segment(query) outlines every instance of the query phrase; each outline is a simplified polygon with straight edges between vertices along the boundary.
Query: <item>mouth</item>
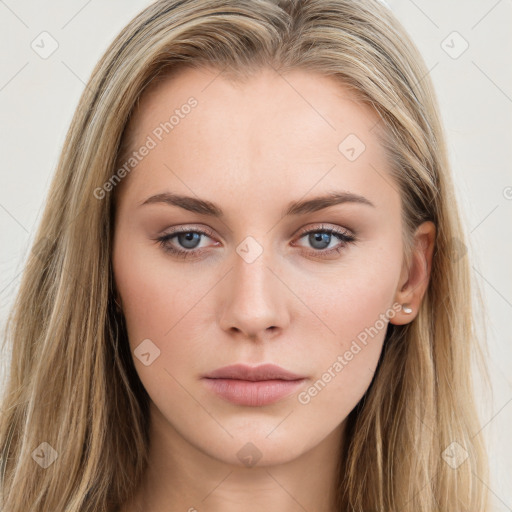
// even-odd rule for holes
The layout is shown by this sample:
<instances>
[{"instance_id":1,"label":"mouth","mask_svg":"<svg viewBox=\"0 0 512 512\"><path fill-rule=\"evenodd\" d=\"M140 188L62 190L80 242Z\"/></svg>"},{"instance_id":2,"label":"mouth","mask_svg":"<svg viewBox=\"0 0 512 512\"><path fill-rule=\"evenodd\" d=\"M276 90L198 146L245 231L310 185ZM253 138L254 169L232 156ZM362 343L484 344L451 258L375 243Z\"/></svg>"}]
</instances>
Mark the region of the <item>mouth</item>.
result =
<instances>
[{"instance_id":1,"label":"mouth","mask_svg":"<svg viewBox=\"0 0 512 512\"><path fill-rule=\"evenodd\" d=\"M295 392L305 381L306 377L296 374L276 365L268 364L252 367L245 365L237 364L220 368L206 375L202 379L210 390L228 402L238 405L257 407L272 404Z\"/></svg>"}]
</instances>

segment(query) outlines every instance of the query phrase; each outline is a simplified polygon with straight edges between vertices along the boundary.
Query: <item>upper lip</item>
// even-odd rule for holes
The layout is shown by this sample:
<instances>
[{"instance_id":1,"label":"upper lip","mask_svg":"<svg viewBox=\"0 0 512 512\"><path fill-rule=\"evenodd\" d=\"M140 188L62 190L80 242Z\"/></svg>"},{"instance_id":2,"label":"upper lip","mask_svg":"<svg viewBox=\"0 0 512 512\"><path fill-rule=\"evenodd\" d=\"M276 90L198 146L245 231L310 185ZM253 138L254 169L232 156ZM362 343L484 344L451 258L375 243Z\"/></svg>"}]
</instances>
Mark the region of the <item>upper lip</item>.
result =
<instances>
[{"instance_id":1,"label":"upper lip","mask_svg":"<svg viewBox=\"0 0 512 512\"><path fill-rule=\"evenodd\" d=\"M264 364L254 367L242 364L234 364L217 369L205 375L204 378L231 379L254 381L277 380L287 380L287 381L303 379L305 377L293 373L275 364Z\"/></svg>"}]
</instances>

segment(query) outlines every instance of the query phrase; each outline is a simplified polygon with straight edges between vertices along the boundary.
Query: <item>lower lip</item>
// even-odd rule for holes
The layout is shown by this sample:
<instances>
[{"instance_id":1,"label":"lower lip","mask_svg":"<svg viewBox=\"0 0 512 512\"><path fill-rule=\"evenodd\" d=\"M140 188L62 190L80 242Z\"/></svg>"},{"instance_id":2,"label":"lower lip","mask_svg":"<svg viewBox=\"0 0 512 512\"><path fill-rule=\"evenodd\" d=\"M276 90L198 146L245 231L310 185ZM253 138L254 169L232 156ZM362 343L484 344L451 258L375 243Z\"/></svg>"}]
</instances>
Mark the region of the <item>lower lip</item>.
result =
<instances>
[{"instance_id":1,"label":"lower lip","mask_svg":"<svg viewBox=\"0 0 512 512\"><path fill-rule=\"evenodd\" d=\"M237 405L252 406L262 406L274 403L295 392L303 383L304 379L292 380L288 381L284 380L250 381L232 379L210 378L205 378L204 380L207 386L217 394L226 400Z\"/></svg>"}]
</instances>

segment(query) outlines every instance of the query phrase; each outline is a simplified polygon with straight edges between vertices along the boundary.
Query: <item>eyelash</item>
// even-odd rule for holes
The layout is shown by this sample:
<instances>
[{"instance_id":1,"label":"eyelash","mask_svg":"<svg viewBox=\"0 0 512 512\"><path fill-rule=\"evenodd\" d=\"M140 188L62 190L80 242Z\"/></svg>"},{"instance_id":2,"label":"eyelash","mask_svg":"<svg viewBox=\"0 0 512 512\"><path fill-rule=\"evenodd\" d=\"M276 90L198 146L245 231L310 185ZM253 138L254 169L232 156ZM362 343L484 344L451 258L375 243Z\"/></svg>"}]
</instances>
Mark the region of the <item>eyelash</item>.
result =
<instances>
[{"instance_id":1,"label":"eyelash","mask_svg":"<svg viewBox=\"0 0 512 512\"><path fill-rule=\"evenodd\" d=\"M181 227L176 229L171 233L157 238L156 240L165 252L183 259L198 256L206 248L200 249L193 249L189 250L179 249L167 243L181 233L194 233L214 238L214 234L209 230L205 228L201 229L193 229L185 227ZM338 229L321 226L312 229L308 229L301 231L298 238L299 240L305 236L312 233L319 233L333 235L340 239L341 245L330 249L311 249L308 253L318 256L329 256L335 253L340 253L343 248L349 244L357 241L356 237L344 231Z\"/></svg>"}]
</instances>

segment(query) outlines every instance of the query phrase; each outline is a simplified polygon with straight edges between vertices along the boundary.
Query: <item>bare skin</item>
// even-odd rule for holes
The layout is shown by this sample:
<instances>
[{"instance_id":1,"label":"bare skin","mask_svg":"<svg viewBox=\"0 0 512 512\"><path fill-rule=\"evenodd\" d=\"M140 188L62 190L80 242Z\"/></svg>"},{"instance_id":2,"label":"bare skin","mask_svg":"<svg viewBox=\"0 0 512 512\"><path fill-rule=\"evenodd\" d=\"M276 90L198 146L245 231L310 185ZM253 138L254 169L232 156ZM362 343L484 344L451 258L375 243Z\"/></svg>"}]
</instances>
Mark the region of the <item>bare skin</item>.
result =
<instances>
[{"instance_id":1,"label":"bare skin","mask_svg":"<svg viewBox=\"0 0 512 512\"><path fill-rule=\"evenodd\" d=\"M347 416L368 389L382 350L387 323L377 322L384 314L394 324L410 323L416 315L428 283L435 231L430 221L419 226L411 267L404 264L400 196L392 181L384 152L371 129L379 119L373 111L350 98L349 92L329 78L298 70L281 77L272 70L263 70L244 85L234 84L214 70L186 70L147 89L130 124L131 150L139 149L156 128L193 95L198 104L167 134L151 150L120 185L113 251L113 267L132 352L147 338L146 352L160 354L148 366L134 356L135 367L151 398L149 468L143 483L123 506L121 512L206 511L333 511L337 464ZM260 406L237 405L211 391L202 377L213 370L236 362L254 366L271 362L305 378L297 389L277 402ZM164 193L178 194L213 202L224 214L215 216L160 202L141 205L151 196ZM368 202L347 201L317 210L283 215L292 202L305 201L334 192L357 194ZM167 246L191 253L186 259L165 251L157 239L179 227L189 231L166 241ZM363 344L357 336L373 325L379 331ZM366 145L363 152L357 139L339 149L339 144L351 133ZM356 241L346 241L324 230L335 229ZM396 306L405 303L412 307L409 315ZM320 379L325 384L315 391L311 389Z\"/></svg>"}]
</instances>

